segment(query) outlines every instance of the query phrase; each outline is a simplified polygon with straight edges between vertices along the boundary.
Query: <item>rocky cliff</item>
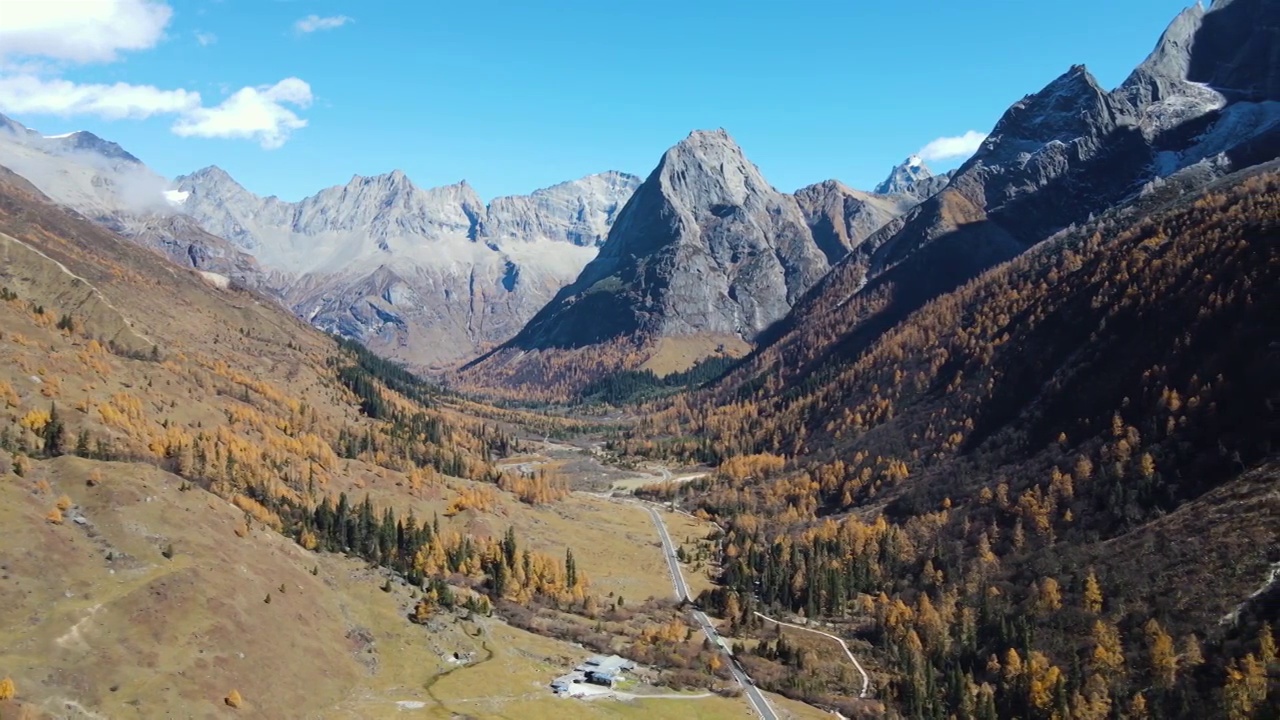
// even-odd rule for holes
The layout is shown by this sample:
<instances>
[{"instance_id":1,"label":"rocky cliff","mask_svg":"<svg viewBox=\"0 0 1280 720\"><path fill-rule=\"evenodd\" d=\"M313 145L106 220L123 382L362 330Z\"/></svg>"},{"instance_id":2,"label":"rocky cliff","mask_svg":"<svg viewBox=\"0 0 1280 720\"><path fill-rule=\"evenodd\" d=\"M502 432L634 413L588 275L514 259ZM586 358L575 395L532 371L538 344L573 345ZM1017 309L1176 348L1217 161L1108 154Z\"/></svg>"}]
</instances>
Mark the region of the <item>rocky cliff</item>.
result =
<instances>
[{"instance_id":1,"label":"rocky cliff","mask_svg":"<svg viewBox=\"0 0 1280 720\"><path fill-rule=\"evenodd\" d=\"M324 329L360 339L381 353L420 366L440 365L471 357L512 336L590 261L618 212L640 181L636 177L613 171L565 183L524 196L498 198L487 206L466 181L438 188L419 188L400 170L373 177L354 176L346 185L327 188L296 203L250 193L219 168L211 167L177 179L183 211L212 233L229 239L254 256L269 273L271 287L296 314Z\"/></svg>"}]
</instances>

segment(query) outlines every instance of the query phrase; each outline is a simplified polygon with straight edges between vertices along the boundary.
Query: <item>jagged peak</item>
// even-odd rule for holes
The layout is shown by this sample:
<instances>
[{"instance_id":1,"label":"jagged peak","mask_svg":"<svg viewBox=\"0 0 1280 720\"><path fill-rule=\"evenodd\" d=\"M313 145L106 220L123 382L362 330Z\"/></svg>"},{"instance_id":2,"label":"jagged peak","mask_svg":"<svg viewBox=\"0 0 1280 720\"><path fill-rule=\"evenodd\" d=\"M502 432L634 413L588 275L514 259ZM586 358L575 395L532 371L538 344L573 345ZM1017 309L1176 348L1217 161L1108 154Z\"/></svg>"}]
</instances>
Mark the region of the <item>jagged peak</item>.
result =
<instances>
[{"instance_id":1,"label":"jagged peak","mask_svg":"<svg viewBox=\"0 0 1280 720\"><path fill-rule=\"evenodd\" d=\"M243 192L249 192L228 173L217 165L210 165L175 179L175 185L184 188L199 186L221 188L230 188Z\"/></svg>"},{"instance_id":2,"label":"jagged peak","mask_svg":"<svg viewBox=\"0 0 1280 720\"><path fill-rule=\"evenodd\" d=\"M920 156L912 154L902 163L894 167L887 178L873 189L875 193L884 195L897 194L910 191L915 183L932 178L933 174Z\"/></svg>"},{"instance_id":3,"label":"jagged peak","mask_svg":"<svg viewBox=\"0 0 1280 720\"><path fill-rule=\"evenodd\" d=\"M727 155L740 157L744 156L742 149L723 127L711 130L693 130L682 140L667 151L665 156L693 155L699 157L713 156L722 157Z\"/></svg>"},{"instance_id":4,"label":"jagged peak","mask_svg":"<svg viewBox=\"0 0 1280 720\"><path fill-rule=\"evenodd\" d=\"M1063 87L1069 87L1082 86L1101 91L1102 89L1096 78L1085 64L1072 64L1069 69L1049 84L1046 88L1035 95L1043 95L1046 91Z\"/></svg>"},{"instance_id":5,"label":"jagged peak","mask_svg":"<svg viewBox=\"0 0 1280 720\"><path fill-rule=\"evenodd\" d=\"M398 169L393 169L392 171L371 176L354 174L345 186L353 188L375 185L405 185L413 188L413 183L403 171Z\"/></svg>"},{"instance_id":6,"label":"jagged peak","mask_svg":"<svg viewBox=\"0 0 1280 720\"><path fill-rule=\"evenodd\" d=\"M220 180L232 180L231 176L224 170L216 165L210 165L183 176L185 178L219 179Z\"/></svg>"},{"instance_id":7,"label":"jagged peak","mask_svg":"<svg viewBox=\"0 0 1280 720\"><path fill-rule=\"evenodd\" d=\"M141 161L117 143L105 139L89 131L81 130L54 135L43 135L9 119L0 116L0 127L5 127L15 134L24 135L35 141L46 150L53 150L61 152L87 152L106 158L141 165Z\"/></svg>"},{"instance_id":8,"label":"jagged peak","mask_svg":"<svg viewBox=\"0 0 1280 720\"><path fill-rule=\"evenodd\" d=\"M713 129L697 129L691 130L684 140L689 141L726 141L733 143L734 141L725 128L720 127Z\"/></svg>"},{"instance_id":9,"label":"jagged peak","mask_svg":"<svg viewBox=\"0 0 1280 720\"><path fill-rule=\"evenodd\" d=\"M1084 64L1076 64L1049 83L1041 91L1026 96L1011 106L996 124L983 150L990 149L1001 138L1013 138L1040 143L1056 140L1069 140L1087 131L1087 126L1093 121L1097 107L1108 102L1108 94Z\"/></svg>"},{"instance_id":10,"label":"jagged peak","mask_svg":"<svg viewBox=\"0 0 1280 720\"><path fill-rule=\"evenodd\" d=\"M576 179L564 181L549 186L538 188L526 194L514 194L495 197L490 203L499 203L528 198L535 198L563 191L567 189L592 186L598 183L611 188L623 189L629 192L633 191L643 182L643 178L623 171L610 170L602 172L589 174Z\"/></svg>"},{"instance_id":11,"label":"jagged peak","mask_svg":"<svg viewBox=\"0 0 1280 720\"><path fill-rule=\"evenodd\" d=\"M820 191L833 191L846 192L851 191L851 188L839 180L832 178L800 188L795 194L809 193Z\"/></svg>"}]
</instances>

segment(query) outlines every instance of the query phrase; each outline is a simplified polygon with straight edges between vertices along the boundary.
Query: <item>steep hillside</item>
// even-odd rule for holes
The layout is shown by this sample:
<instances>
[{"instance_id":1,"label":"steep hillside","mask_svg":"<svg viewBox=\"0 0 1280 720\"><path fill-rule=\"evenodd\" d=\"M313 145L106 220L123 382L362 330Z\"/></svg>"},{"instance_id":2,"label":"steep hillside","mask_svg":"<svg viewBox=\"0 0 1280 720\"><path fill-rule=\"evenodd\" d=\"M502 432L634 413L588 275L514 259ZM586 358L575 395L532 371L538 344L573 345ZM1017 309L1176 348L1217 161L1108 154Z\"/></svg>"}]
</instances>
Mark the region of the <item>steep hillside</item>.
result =
<instances>
[{"instance_id":1,"label":"steep hillside","mask_svg":"<svg viewBox=\"0 0 1280 720\"><path fill-rule=\"evenodd\" d=\"M1009 108L976 154L954 173L947 187L867 238L802 299L789 317L766 335L746 377L777 365L785 383L802 381L819 361L841 362L862 352L879 336L929 300L950 291L989 268L1014 257L1048 237L1165 185L1193 187L1233 171L1275 158L1280 151L1280 113L1264 92L1232 93L1228 83L1266 83L1240 76L1226 38L1242 38L1250 48L1275 48L1277 37L1267 22L1254 22L1271 6L1267 0L1238 0L1187 10L1174 20L1151 54L1117 90L1106 92L1083 66L1077 66Z\"/></svg>"},{"instance_id":2,"label":"steep hillside","mask_svg":"<svg viewBox=\"0 0 1280 720\"><path fill-rule=\"evenodd\" d=\"M683 453L723 463L717 476L687 489L688 501L727 524L725 588L706 600L754 634L753 610L763 607L838 620L846 632L868 640L886 676L879 697L895 697L906 717L958 711L959 717L1103 717L1111 709L1160 717L1270 717L1280 696L1267 688L1267 665L1275 661L1280 524L1274 492L1280 433L1280 382L1273 371L1280 345L1280 174L1274 164L1219 181L1199 194L1171 188L1067 233L931 302L847 360L827 364L793 385L781 384L773 367L744 383L681 402L638 429L628 449ZM665 448L647 439L674 437Z\"/></svg>"}]
</instances>

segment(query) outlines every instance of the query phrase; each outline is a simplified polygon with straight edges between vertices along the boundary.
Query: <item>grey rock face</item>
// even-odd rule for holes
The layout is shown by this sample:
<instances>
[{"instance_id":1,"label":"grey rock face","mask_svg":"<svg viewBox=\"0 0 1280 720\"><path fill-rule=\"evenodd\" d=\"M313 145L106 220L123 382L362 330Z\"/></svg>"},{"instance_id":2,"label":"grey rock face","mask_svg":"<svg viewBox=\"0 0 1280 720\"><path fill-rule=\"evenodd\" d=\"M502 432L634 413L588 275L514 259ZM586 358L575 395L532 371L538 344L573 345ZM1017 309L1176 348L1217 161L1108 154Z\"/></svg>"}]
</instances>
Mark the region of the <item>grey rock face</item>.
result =
<instances>
[{"instance_id":1,"label":"grey rock face","mask_svg":"<svg viewBox=\"0 0 1280 720\"><path fill-rule=\"evenodd\" d=\"M619 212L641 182L640 177L620 172L607 172L541 189L527 196L498 197L490 202L487 215L478 232L485 240L500 246L512 242L526 242L543 239L565 242L584 247L597 247L603 243Z\"/></svg>"},{"instance_id":2,"label":"grey rock face","mask_svg":"<svg viewBox=\"0 0 1280 720\"><path fill-rule=\"evenodd\" d=\"M1133 72L1114 93L1117 98L1130 104L1145 133L1151 137L1225 105L1224 96L1210 87L1189 81L1189 73L1197 38L1201 33L1206 12L1203 6L1198 3L1179 14L1162 35L1154 50Z\"/></svg>"},{"instance_id":3,"label":"grey rock face","mask_svg":"<svg viewBox=\"0 0 1280 720\"><path fill-rule=\"evenodd\" d=\"M698 130L669 150L622 210L597 258L506 346L516 348L577 347L632 333L642 337L704 335L734 335L749 341L782 316L828 268L826 257L816 245L795 199L772 188L726 132Z\"/></svg>"},{"instance_id":4,"label":"grey rock face","mask_svg":"<svg viewBox=\"0 0 1280 720\"><path fill-rule=\"evenodd\" d=\"M129 216L100 222L124 237L160 253L178 265L224 275L243 287L270 292L264 273L254 258L231 243L203 230L188 216L175 213Z\"/></svg>"},{"instance_id":5,"label":"grey rock face","mask_svg":"<svg viewBox=\"0 0 1280 720\"><path fill-rule=\"evenodd\" d=\"M831 264L835 264L874 233L907 212L919 202L915 193L926 191L936 176L907 185L909 192L890 195L867 193L850 188L835 180L830 180L801 189L794 194L805 217L815 242Z\"/></svg>"},{"instance_id":6,"label":"grey rock face","mask_svg":"<svg viewBox=\"0 0 1280 720\"><path fill-rule=\"evenodd\" d=\"M323 328L361 339L381 353L419 365L444 364L471 356L511 337L594 257L597 244L639 181L622 173L597 174L520 197L499 198L487 207L467 182L431 189L418 188L400 170L374 177L354 177L345 185L328 188L296 203L254 196L217 168L208 168L178 179L178 188L188 194L181 208L211 232L226 237L254 255L271 274L271 286L298 315Z\"/></svg>"}]
</instances>

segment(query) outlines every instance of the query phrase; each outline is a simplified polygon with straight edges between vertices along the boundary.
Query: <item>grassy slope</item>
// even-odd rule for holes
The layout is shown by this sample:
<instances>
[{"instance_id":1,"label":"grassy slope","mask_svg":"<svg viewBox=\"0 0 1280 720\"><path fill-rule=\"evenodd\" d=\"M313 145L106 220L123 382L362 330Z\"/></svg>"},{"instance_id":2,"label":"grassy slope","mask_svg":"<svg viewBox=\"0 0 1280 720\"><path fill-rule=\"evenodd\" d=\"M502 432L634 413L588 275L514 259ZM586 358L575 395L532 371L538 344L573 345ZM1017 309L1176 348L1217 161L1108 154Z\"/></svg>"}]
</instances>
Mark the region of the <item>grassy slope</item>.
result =
<instances>
[{"instance_id":1,"label":"grassy slope","mask_svg":"<svg viewBox=\"0 0 1280 720\"><path fill-rule=\"evenodd\" d=\"M256 717L375 717L400 713L396 700L425 701L424 714L441 713L426 685L450 665L441 658L457 650L480 651L475 624L446 622L429 630L405 620L413 602L403 587L383 594L380 576L356 561L307 553L257 520L246 533L244 512L199 487L182 492L182 479L156 469L157 458L142 463L27 459L20 478L6 452L0 457L0 574L0 605L9 609L0 620L0 676L13 675L21 702L60 715L70 705L109 716L157 717L179 708L196 718L224 715L223 697L234 687L244 696L244 714ZM178 427L194 434L225 426L253 452L279 452L287 474L301 475L309 462L272 427L299 420L296 402L315 412L315 433L332 438L338 429L376 430L326 364L334 343L258 296L213 288L196 276L44 203L22 180L0 173L0 230L44 254L14 253L0 270L0 284L20 292L18 300L0 303L0 381L8 387L0 401L0 425L38 449L36 437L18 429L17 420L56 401L72 443L81 429L123 451L148 456L147 441ZM496 510L441 519L447 530L500 533L515 523L524 542L558 557L567 544L579 545L580 566L601 588L640 597L665 591L665 570L639 512L625 514L621 536L601 501L574 498L552 508L533 509L500 492ZM447 478L416 487L404 472L366 460L329 459L317 474L321 494L344 491L429 518L473 483ZM524 679L514 698L522 698L555 676L548 664L524 649L535 645L578 658L581 649L486 622L507 662L505 675ZM161 349L160 363L105 351L93 343L107 327L117 335L122 324ZM122 394L138 400L137 416L115 424L100 410ZM563 703L553 706L565 716L614 716L607 704ZM63 290L89 286L107 303L84 312ZM710 717L742 716L745 701L702 701ZM641 714L682 718L689 711L677 701L653 701ZM45 519L63 494L71 504L61 525ZM228 418L247 409L266 417L265 426ZM64 313L74 316L77 329L64 333L53 322ZM523 700L509 698L500 714L515 712ZM474 420L449 412L456 428ZM103 478L91 488L86 480L94 471ZM172 543L173 560L160 554Z\"/></svg>"}]
</instances>

